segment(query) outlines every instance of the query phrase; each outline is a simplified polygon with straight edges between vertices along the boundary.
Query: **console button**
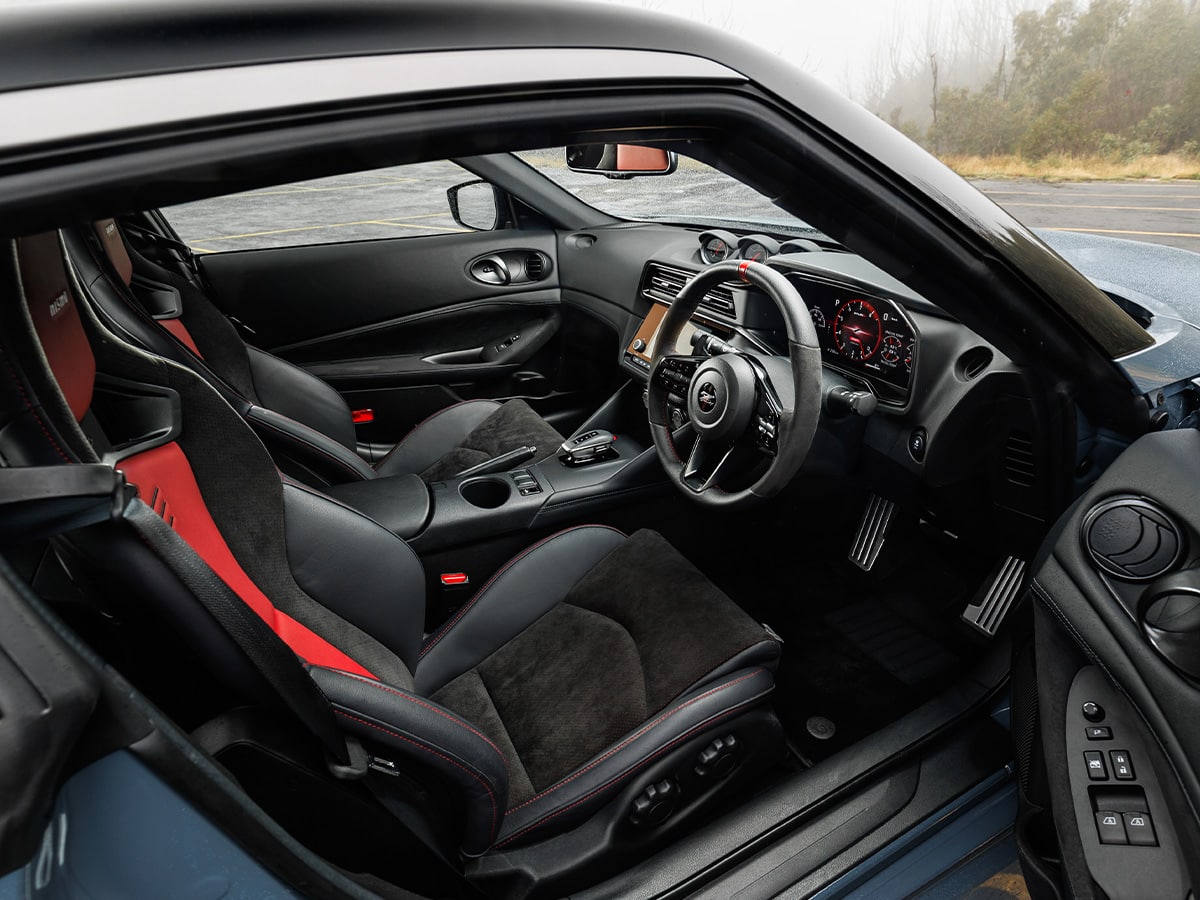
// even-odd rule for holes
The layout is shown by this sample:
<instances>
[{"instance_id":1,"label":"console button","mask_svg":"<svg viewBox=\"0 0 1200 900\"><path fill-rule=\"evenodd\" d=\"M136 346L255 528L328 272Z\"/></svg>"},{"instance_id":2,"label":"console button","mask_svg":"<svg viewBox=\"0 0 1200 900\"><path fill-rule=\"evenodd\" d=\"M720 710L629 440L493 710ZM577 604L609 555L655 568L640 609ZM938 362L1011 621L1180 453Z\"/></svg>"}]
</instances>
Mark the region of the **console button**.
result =
<instances>
[{"instance_id":1,"label":"console button","mask_svg":"<svg viewBox=\"0 0 1200 900\"><path fill-rule=\"evenodd\" d=\"M1104 719L1105 713L1102 707L1098 704L1089 700L1082 705L1082 713L1085 719L1091 722L1099 722Z\"/></svg>"},{"instance_id":2,"label":"console button","mask_svg":"<svg viewBox=\"0 0 1200 900\"><path fill-rule=\"evenodd\" d=\"M1089 780L1098 781L1108 781L1108 776L1103 753L1098 751L1087 751L1084 753L1088 774Z\"/></svg>"},{"instance_id":3,"label":"console button","mask_svg":"<svg viewBox=\"0 0 1200 900\"><path fill-rule=\"evenodd\" d=\"M1123 822L1128 838L1128 843L1137 846L1158 846L1150 814L1143 812L1125 812L1123 816Z\"/></svg>"},{"instance_id":4,"label":"console button","mask_svg":"<svg viewBox=\"0 0 1200 900\"><path fill-rule=\"evenodd\" d=\"M1088 726L1085 730L1087 740L1091 741L1112 740L1112 729L1108 726Z\"/></svg>"},{"instance_id":5,"label":"console button","mask_svg":"<svg viewBox=\"0 0 1200 900\"><path fill-rule=\"evenodd\" d=\"M1101 844L1129 844L1121 814L1113 811L1100 811L1095 814L1097 830Z\"/></svg>"},{"instance_id":6,"label":"console button","mask_svg":"<svg viewBox=\"0 0 1200 900\"><path fill-rule=\"evenodd\" d=\"M1109 753L1114 777L1118 780L1134 780L1135 775L1130 756L1127 751L1121 750L1113 750Z\"/></svg>"}]
</instances>

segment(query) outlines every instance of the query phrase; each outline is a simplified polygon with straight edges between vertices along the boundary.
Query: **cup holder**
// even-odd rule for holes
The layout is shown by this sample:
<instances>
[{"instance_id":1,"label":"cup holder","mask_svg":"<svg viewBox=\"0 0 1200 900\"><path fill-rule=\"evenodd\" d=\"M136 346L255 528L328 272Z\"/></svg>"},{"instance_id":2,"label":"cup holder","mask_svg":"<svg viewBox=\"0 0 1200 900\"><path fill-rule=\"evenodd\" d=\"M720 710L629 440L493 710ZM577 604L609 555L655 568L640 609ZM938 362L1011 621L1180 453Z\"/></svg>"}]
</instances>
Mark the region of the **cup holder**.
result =
<instances>
[{"instance_id":1,"label":"cup holder","mask_svg":"<svg viewBox=\"0 0 1200 900\"><path fill-rule=\"evenodd\" d=\"M469 503L474 506L485 509L492 509L500 507L508 500L512 489L508 481L496 478L485 478L464 483L459 489L462 497Z\"/></svg>"}]
</instances>

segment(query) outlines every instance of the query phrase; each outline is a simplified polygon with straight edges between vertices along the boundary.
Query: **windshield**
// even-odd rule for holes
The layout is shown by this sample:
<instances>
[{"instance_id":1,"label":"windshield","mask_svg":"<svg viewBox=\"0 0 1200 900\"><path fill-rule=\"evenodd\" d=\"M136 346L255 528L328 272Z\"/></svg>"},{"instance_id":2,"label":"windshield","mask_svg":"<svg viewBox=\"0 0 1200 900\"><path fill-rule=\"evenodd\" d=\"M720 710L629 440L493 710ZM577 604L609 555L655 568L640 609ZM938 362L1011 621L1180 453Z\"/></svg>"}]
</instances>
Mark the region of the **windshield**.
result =
<instances>
[{"instance_id":1,"label":"windshield","mask_svg":"<svg viewBox=\"0 0 1200 900\"><path fill-rule=\"evenodd\" d=\"M669 175L618 179L596 174L569 171L565 161L565 147L519 152L515 154L546 177L584 202L609 215L628 220L664 221L705 226L724 225L764 228L771 231L808 236L819 233L801 220L777 206L768 198L730 176L696 159L680 156L677 170Z\"/></svg>"}]
</instances>

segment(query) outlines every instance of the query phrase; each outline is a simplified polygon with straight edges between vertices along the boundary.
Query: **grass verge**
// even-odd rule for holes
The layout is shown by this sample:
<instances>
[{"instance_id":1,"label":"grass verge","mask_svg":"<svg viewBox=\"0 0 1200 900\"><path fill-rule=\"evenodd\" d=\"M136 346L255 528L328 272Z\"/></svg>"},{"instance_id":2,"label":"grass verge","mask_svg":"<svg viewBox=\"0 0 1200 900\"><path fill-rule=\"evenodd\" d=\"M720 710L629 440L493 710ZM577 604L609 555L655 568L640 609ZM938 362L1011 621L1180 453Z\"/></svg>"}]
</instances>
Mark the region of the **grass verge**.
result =
<instances>
[{"instance_id":1,"label":"grass verge","mask_svg":"<svg viewBox=\"0 0 1200 900\"><path fill-rule=\"evenodd\" d=\"M1053 181L1074 181L1140 179L1200 179L1200 158L1174 154L1137 157L1123 162L1104 157L1053 156L1038 160L1028 160L1021 157L1008 155L987 157L958 155L943 156L942 161L962 177L977 179L997 179L1014 178Z\"/></svg>"}]
</instances>

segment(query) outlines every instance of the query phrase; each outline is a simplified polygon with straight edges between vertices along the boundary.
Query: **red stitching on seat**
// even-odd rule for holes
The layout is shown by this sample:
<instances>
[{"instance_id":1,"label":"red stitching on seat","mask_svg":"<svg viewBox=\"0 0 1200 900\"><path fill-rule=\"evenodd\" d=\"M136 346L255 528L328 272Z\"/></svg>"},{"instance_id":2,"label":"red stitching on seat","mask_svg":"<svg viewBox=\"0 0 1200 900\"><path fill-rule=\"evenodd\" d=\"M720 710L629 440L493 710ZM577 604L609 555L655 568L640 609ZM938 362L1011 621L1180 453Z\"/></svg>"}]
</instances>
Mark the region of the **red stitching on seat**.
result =
<instances>
[{"instance_id":1,"label":"red stitching on seat","mask_svg":"<svg viewBox=\"0 0 1200 900\"><path fill-rule=\"evenodd\" d=\"M765 672L766 669L759 668L755 671L707 691L703 694L697 696L664 714L638 731L594 761L565 779L517 806L507 810L511 814L529 805L572 782L611 757L675 714L712 695Z\"/></svg>"},{"instance_id":2,"label":"red stitching on seat","mask_svg":"<svg viewBox=\"0 0 1200 900\"><path fill-rule=\"evenodd\" d=\"M13 382L20 394L27 408L32 414L40 429L51 445L64 461L71 463L71 459L63 450L54 438L29 397L21 381L19 373L9 357L7 351L0 348L0 352L3 356L5 364L9 371Z\"/></svg>"},{"instance_id":3,"label":"red stitching on seat","mask_svg":"<svg viewBox=\"0 0 1200 900\"><path fill-rule=\"evenodd\" d=\"M418 654L418 661L424 657L445 635L473 606L483 595L501 576L529 554L556 538L574 531L586 528L603 528L624 536L623 532L610 526L598 525L582 525L562 530L536 543L513 558L492 576L484 585L459 611Z\"/></svg>"},{"instance_id":4,"label":"red stitching on seat","mask_svg":"<svg viewBox=\"0 0 1200 900\"><path fill-rule=\"evenodd\" d=\"M390 687L379 682L367 679L353 673L336 670L342 674L355 679L366 685L372 686L412 702L464 728L488 744L500 757L507 771L507 764L502 753L491 740L464 721L452 715L447 711L436 707L423 701L418 697Z\"/></svg>"},{"instance_id":5,"label":"red stitching on seat","mask_svg":"<svg viewBox=\"0 0 1200 900\"><path fill-rule=\"evenodd\" d=\"M438 757L465 772L481 784L488 793L492 806L492 820L490 832L490 838L494 840L497 828L496 816L497 808L495 795L490 786L476 773L462 764L439 752L419 742L404 736L394 730L358 717L335 708L335 713L343 717L378 730Z\"/></svg>"}]
</instances>

